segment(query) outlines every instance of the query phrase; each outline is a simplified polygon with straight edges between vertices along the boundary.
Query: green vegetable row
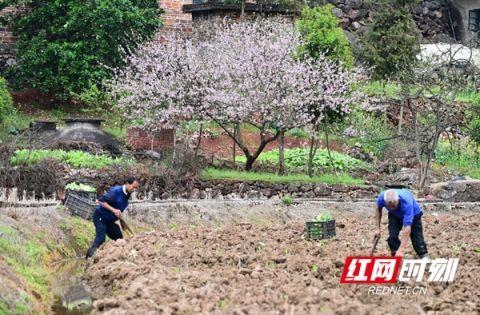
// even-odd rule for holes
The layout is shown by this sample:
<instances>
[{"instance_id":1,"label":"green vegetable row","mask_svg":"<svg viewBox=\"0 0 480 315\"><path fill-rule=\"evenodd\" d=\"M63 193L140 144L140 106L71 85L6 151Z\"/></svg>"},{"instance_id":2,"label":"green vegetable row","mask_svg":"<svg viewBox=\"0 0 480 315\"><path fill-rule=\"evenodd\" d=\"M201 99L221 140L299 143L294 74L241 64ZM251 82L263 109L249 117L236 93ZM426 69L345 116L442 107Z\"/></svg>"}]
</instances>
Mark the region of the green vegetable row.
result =
<instances>
[{"instance_id":1,"label":"green vegetable row","mask_svg":"<svg viewBox=\"0 0 480 315\"><path fill-rule=\"evenodd\" d=\"M32 150L24 149L22 150L17 150L13 156L12 156L10 161L12 165L19 165L23 164L30 165L36 164L47 159L56 159L61 162L63 162L75 168L83 168L98 169L116 164L132 164L134 160L122 158L112 158L107 155L96 155L86 152L76 150L72 151L56 150Z\"/></svg>"}]
</instances>

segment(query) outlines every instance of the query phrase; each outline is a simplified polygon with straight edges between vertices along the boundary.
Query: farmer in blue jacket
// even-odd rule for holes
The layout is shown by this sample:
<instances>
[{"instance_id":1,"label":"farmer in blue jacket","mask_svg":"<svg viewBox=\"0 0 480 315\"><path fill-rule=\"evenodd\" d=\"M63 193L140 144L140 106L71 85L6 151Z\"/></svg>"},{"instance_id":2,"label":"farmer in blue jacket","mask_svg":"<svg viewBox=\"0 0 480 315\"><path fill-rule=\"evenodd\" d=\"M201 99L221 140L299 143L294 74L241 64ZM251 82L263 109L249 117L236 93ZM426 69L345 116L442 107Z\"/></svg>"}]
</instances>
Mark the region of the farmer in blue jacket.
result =
<instances>
[{"instance_id":1,"label":"farmer in blue jacket","mask_svg":"<svg viewBox=\"0 0 480 315\"><path fill-rule=\"evenodd\" d=\"M385 206L388 212L388 226L389 236L387 240L392 256L403 256L407 246L409 237L411 239L414 250L420 258L428 258L428 253L426 244L424 240L422 223L421 218L423 213L413 195L407 189L391 189L380 193L377 200L376 221L377 227L376 236L381 236L381 222L382 210ZM399 234L403 227L402 239L399 239Z\"/></svg>"},{"instance_id":2,"label":"farmer in blue jacket","mask_svg":"<svg viewBox=\"0 0 480 315\"><path fill-rule=\"evenodd\" d=\"M120 227L115 223L117 220L122 218L122 212L127 208L131 193L138 189L139 185L139 181L135 178L131 177L125 180L125 184L120 186L115 186L109 189L107 193L98 199L98 205L95 210L93 216L93 221L95 228L96 236L87 252L86 257L87 258L91 257L99 246L104 243L107 234L111 240L121 239L123 237Z\"/></svg>"}]
</instances>

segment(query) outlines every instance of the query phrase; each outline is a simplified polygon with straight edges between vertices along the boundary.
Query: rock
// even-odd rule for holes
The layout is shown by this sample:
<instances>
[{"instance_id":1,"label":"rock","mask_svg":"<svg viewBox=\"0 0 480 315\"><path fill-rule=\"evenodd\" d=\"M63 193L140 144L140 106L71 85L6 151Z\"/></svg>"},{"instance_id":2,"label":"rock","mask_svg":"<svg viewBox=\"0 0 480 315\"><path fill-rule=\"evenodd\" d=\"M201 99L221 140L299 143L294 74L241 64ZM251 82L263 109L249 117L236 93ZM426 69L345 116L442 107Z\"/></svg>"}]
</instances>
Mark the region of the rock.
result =
<instances>
[{"instance_id":1,"label":"rock","mask_svg":"<svg viewBox=\"0 0 480 315\"><path fill-rule=\"evenodd\" d=\"M172 196L171 192L165 192L159 197L162 199L171 199L172 197Z\"/></svg>"},{"instance_id":2,"label":"rock","mask_svg":"<svg viewBox=\"0 0 480 315\"><path fill-rule=\"evenodd\" d=\"M345 5L352 7L353 9L357 9L361 8L363 4L363 0L346 0L345 3Z\"/></svg>"},{"instance_id":3,"label":"rock","mask_svg":"<svg viewBox=\"0 0 480 315\"><path fill-rule=\"evenodd\" d=\"M300 187L300 184L296 183L292 183L288 185L288 191L289 193L293 193L299 191Z\"/></svg>"},{"instance_id":4,"label":"rock","mask_svg":"<svg viewBox=\"0 0 480 315\"><path fill-rule=\"evenodd\" d=\"M306 185L302 185L300 188L301 191L303 192L307 192L312 190L313 188L311 184L305 184Z\"/></svg>"},{"instance_id":5,"label":"rock","mask_svg":"<svg viewBox=\"0 0 480 315\"><path fill-rule=\"evenodd\" d=\"M244 268L243 268L239 270L239 273L243 275L248 275L252 274L252 270Z\"/></svg>"},{"instance_id":6,"label":"rock","mask_svg":"<svg viewBox=\"0 0 480 315\"><path fill-rule=\"evenodd\" d=\"M249 190L251 191L247 192L247 197L250 199L255 199L260 197L260 193L258 191L254 190Z\"/></svg>"},{"instance_id":7,"label":"rock","mask_svg":"<svg viewBox=\"0 0 480 315\"><path fill-rule=\"evenodd\" d=\"M199 199L200 195L200 190L196 188L195 187L192 191L190 198L193 199Z\"/></svg>"},{"instance_id":8,"label":"rock","mask_svg":"<svg viewBox=\"0 0 480 315\"><path fill-rule=\"evenodd\" d=\"M317 197L324 196L330 196L332 192L332 188L324 184L320 184L315 187L314 192Z\"/></svg>"},{"instance_id":9,"label":"rock","mask_svg":"<svg viewBox=\"0 0 480 315\"><path fill-rule=\"evenodd\" d=\"M271 260L277 264L285 263L288 260L284 257L276 257L278 258L274 258Z\"/></svg>"},{"instance_id":10,"label":"rock","mask_svg":"<svg viewBox=\"0 0 480 315\"><path fill-rule=\"evenodd\" d=\"M152 150L147 150L142 152L143 155L153 160L160 160L161 158L161 157L160 153Z\"/></svg>"},{"instance_id":11,"label":"rock","mask_svg":"<svg viewBox=\"0 0 480 315\"><path fill-rule=\"evenodd\" d=\"M275 193L275 191L269 188L265 188L261 190L262 195L266 196L267 198L271 198Z\"/></svg>"},{"instance_id":12,"label":"rock","mask_svg":"<svg viewBox=\"0 0 480 315\"><path fill-rule=\"evenodd\" d=\"M345 193L349 191L349 187L345 185L341 185L337 184L332 187L332 190L335 192L341 192Z\"/></svg>"},{"instance_id":13,"label":"rock","mask_svg":"<svg viewBox=\"0 0 480 315\"><path fill-rule=\"evenodd\" d=\"M315 193L312 191L307 191L309 192L305 192L302 197L305 198L315 198Z\"/></svg>"},{"instance_id":14,"label":"rock","mask_svg":"<svg viewBox=\"0 0 480 315\"><path fill-rule=\"evenodd\" d=\"M354 21L358 20L359 16L359 11L357 10L351 10L349 14L349 17L351 21ZM358 24L359 26L361 25L359 24Z\"/></svg>"},{"instance_id":15,"label":"rock","mask_svg":"<svg viewBox=\"0 0 480 315\"><path fill-rule=\"evenodd\" d=\"M334 9L333 7L332 13L340 19L342 19L344 15L343 11L340 9L335 7Z\"/></svg>"},{"instance_id":16,"label":"rock","mask_svg":"<svg viewBox=\"0 0 480 315\"><path fill-rule=\"evenodd\" d=\"M354 31L356 31L360 29L361 28L361 24L358 22L353 22L351 26Z\"/></svg>"},{"instance_id":17,"label":"rock","mask_svg":"<svg viewBox=\"0 0 480 315\"><path fill-rule=\"evenodd\" d=\"M480 202L480 180L470 179L468 178L464 180L455 180L447 182L435 183L430 186L430 190L433 195L444 200L456 202Z\"/></svg>"},{"instance_id":18,"label":"rock","mask_svg":"<svg viewBox=\"0 0 480 315\"><path fill-rule=\"evenodd\" d=\"M340 268L344 266L344 262L340 260L337 259L334 263L335 267Z\"/></svg>"}]
</instances>

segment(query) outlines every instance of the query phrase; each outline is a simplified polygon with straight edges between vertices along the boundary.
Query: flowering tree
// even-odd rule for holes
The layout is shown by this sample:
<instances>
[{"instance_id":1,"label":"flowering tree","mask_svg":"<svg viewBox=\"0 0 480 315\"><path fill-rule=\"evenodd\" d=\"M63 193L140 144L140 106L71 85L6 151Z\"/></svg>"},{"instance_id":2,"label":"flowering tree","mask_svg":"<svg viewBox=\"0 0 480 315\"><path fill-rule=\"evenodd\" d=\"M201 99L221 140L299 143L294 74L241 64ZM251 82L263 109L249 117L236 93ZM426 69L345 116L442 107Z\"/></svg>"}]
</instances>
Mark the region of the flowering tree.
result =
<instances>
[{"instance_id":1,"label":"flowering tree","mask_svg":"<svg viewBox=\"0 0 480 315\"><path fill-rule=\"evenodd\" d=\"M307 125L327 111L347 112L352 99L349 90L349 73L341 67L324 58L313 59L297 58L296 53L300 40L293 26L275 21L258 20L254 22L245 22L216 26L207 37L187 39L174 39L164 44L155 43L142 48L137 55L129 57L127 68L120 70L112 84L113 91L119 98L119 104L130 117L142 119L144 124L155 128L161 124L175 125L182 119L197 119L214 121L231 137L244 153L247 160L245 169L250 170L253 164L268 143L274 141L281 133L293 128ZM246 145L241 134L233 131L241 124L251 125L258 130L260 138L259 146L252 149Z\"/></svg>"}]
</instances>

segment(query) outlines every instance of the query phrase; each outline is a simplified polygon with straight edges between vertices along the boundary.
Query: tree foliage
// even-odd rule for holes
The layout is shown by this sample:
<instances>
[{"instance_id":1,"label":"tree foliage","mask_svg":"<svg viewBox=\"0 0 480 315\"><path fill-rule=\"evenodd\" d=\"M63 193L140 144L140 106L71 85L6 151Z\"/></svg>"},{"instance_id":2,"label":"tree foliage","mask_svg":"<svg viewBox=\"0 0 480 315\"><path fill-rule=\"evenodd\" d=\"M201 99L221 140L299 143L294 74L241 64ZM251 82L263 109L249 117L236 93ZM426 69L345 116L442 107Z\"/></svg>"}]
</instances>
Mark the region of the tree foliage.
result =
<instances>
[{"instance_id":1,"label":"tree foliage","mask_svg":"<svg viewBox=\"0 0 480 315\"><path fill-rule=\"evenodd\" d=\"M249 169L268 143L278 138L279 134L293 128L311 123L316 112L325 113L327 109L346 113L357 95L350 90L355 79L351 73L325 57L300 59L294 57L301 38L292 26L274 21L259 20L254 22L243 22L226 25L217 25L211 35L202 39L172 39L166 44L151 44L144 47L134 56L127 58L128 67L120 71L112 83L113 92L119 96L119 104L125 114L135 119L141 119L145 125L156 128L166 125L178 124L182 119L214 120L239 146L247 158L246 168ZM254 150L245 143L240 133L234 132L232 128L244 124L250 125L259 131L260 143Z\"/></svg>"},{"instance_id":2,"label":"tree foliage","mask_svg":"<svg viewBox=\"0 0 480 315\"><path fill-rule=\"evenodd\" d=\"M16 46L16 58L18 62L12 76L18 83L48 93L65 98L71 97L71 93L80 93L94 84L100 84L112 74L109 68L121 67L123 60L123 52L134 50L140 42L151 39L160 25L160 9L156 0L89 0L85 1L73 0L11 0L2 2L2 6L23 4L27 9L21 13L11 17L14 33L18 38Z\"/></svg>"},{"instance_id":3,"label":"tree foliage","mask_svg":"<svg viewBox=\"0 0 480 315\"><path fill-rule=\"evenodd\" d=\"M367 30L362 42L364 47L363 56L373 71L373 78L383 80L393 77L401 71L405 72L405 70L410 69L415 62L416 57L420 51L419 39L420 34L411 14L410 6L419 1L413 0L398 1L396 0L380 0L371 2L372 21Z\"/></svg>"},{"instance_id":4,"label":"tree foliage","mask_svg":"<svg viewBox=\"0 0 480 315\"><path fill-rule=\"evenodd\" d=\"M303 42L299 47L300 54L306 54L313 58L317 58L322 55L334 61L343 63L348 67L354 66L354 58L347 38L342 28L338 26L339 22L338 18L332 13L333 6L329 3L328 5L311 8L305 7L302 11L301 17L296 23L297 28L302 36Z\"/></svg>"}]
</instances>

